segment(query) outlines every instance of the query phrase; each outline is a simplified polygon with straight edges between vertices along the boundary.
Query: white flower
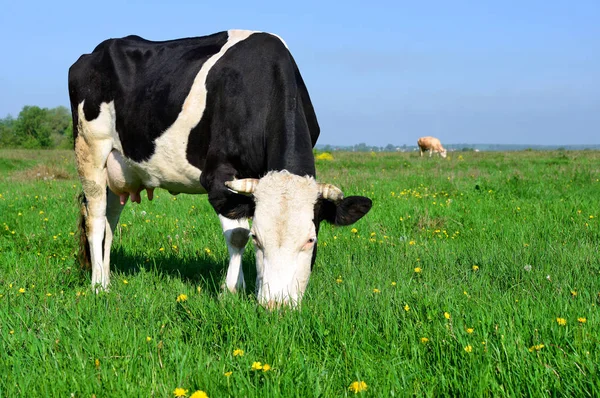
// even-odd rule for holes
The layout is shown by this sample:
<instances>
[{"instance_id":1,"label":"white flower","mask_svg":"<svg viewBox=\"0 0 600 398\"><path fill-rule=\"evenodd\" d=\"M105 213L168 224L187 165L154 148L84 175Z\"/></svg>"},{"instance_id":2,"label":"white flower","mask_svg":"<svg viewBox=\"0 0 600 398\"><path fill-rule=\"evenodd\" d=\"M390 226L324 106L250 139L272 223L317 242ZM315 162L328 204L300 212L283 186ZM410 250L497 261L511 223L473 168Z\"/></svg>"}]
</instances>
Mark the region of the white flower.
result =
<instances>
[{"instance_id":1,"label":"white flower","mask_svg":"<svg viewBox=\"0 0 600 398\"><path fill-rule=\"evenodd\" d=\"M530 272L532 269L532 265L528 264L524 266L524 270L528 272Z\"/></svg>"},{"instance_id":2,"label":"white flower","mask_svg":"<svg viewBox=\"0 0 600 398\"><path fill-rule=\"evenodd\" d=\"M547 275L546 278L548 281L551 281L551 279L550 275Z\"/></svg>"},{"instance_id":3,"label":"white flower","mask_svg":"<svg viewBox=\"0 0 600 398\"><path fill-rule=\"evenodd\" d=\"M140 213L142 217L146 215L147 214L146 211L141 211Z\"/></svg>"}]
</instances>

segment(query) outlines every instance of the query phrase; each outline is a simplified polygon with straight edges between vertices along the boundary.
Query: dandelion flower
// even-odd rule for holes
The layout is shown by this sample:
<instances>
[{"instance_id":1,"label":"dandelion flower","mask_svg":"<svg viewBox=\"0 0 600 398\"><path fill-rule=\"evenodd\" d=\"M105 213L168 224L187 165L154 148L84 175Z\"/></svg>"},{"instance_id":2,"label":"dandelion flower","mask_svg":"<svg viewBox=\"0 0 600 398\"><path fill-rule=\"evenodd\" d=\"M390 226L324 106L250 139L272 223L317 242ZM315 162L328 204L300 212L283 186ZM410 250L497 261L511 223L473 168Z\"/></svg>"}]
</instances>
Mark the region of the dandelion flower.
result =
<instances>
[{"instance_id":1,"label":"dandelion flower","mask_svg":"<svg viewBox=\"0 0 600 398\"><path fill-rule=\"evenodd\" d=\"M426 343L430 341L429 340L427 337L423 337L420 339L421 343L426 344Z\"/></svg>"},{"instance_id":2,"label":"dandelion flower","mask_svg":"<svg viewBox=\"0 0 600 398\"><path fill-rule=\"evenodd\" d=\"M355 228L352 228L351 231L351 233L355 234L359 231Z\"/></svg>"},{"instance_id":3,"label":"dandelion flower","mask_svg":"<svg viewBox=\"0 0 600 398\"><path fill-rule=\"evenodd\" d=\"M446 312L444 312L444 317L449 320L451 317L450 313Z\"/></svg>"},{"instance_id":4,"label":"dandelion flower","mask_svg":"<svg viewBox=\"0 0 600 398\"><path fill-rule=\"evenodd\" d=\"M571 292L570 292L573 297L576 297L577 296L577 292L575 290L571 290Z\"/></svg>"},{"instance_id":5,"label":"dandelion flower","mask_svg":"<svg viewBox=\"0 0 600 398\"><path fill-rule=\"evenodd\" d=\"M467 353L471 353L472 351L472 346L470 345L468 345L464 347L464 349Z\"/></svg>"},{"instance_id":6,"label":"dandelion flower","mask_svg":"<svg viewBox=\"0 0 600 398\"><path fill-rule=\"evenodd\" d=\"M192 398L208 398L208 397L207 393L201 390L197 390L189 397Z\"/></svg>"},{"instance_id":7,"label":"dandelion flower","mask_svg":"<svg viewBox=\"0 0 600 398\"><path fill-rule=\"evenodd\" d=\"M173 392L174 396L177 397L187 397L188 390L181 388L175 388L175 389Z\"/></svg>"},{"instance_id":8,"label":"dandelion flower","mask_svg":"<svg viewBox=\"0 0 600 398\"><path fill-rule=\"evenodd\" d=\"M224 375L224 376L229 377L231 376L233 372L231 371L227 371L229 372L225 372Z\"/></svg>"},{"instance_id":9,"label":"dandelion flower","mask_svg":"<svg viewBox=\"0 0 600 398\"><path fill-rule=\"evenodd\" d=\"M556 318L557 323L561 326L565 326L567 322L566 319L558 317L559 318Z\"/></svg>"},{"instance_id":10,"label":"dandelion flower","mask_svg":"<svg viewBox=\"0 0 600 398\"><path fill-rule=\"evenodd\" d=\"M268 364L264 364L262 367L263 372L266 372L270 370L271 368L272 367Z\"/></svg>"},{"instance_id":11,"label":"dandelion flower","mask_svg":"<svg viewBox=\"0 0 600 398\"><path fill-rule=\"evenodd\" d=\"M100 367L100 363L99 359L95 359L95 367L98 368Z\"/></svg>"},{"instance_id":12,"label":"dandelion flower","mask_svg":"<svg viewBox=\"0 0 600 398\"><path fill-rule=\"evenodd\" d=\"M187 301L188 297L186 294L181 294L178 296L177 297L176 301L179 302L183 302Z\"/></svg>"},{"instance_id":13,"label":"dandelion flower","mask_svg":"<svg viewBox=\"0 0 600 398\"><path fill-rule=\"evenodd\" d=\"M19 293L25 293L25 289L24 288L20 288L19 291Z\"/></svg>"},{"instance_id":14,"label":"dandelion flower","mask_svg":"<svg viewBox=\"0 0 600 398\"><path fill-rule=\"evenodd\" d=\"M147 342L149 342L153 339L149 336L147 336L146 339Z\"/></svg>"},{"instance_id":15,"label":"dandelion flower","mask_svg":"<svg viewBox=\"0 0 600 398\"><path fill-rule=\"evenodd\" d=\"M479 270L479 266L475 265L473 265L472 268L473 271L477 271Z\"/></svg>"},{"instance_id":16,"label":"dandelion flower","mask_svg":"<svg viewBox=\"0 0 600 398\"><path fill-rule=\"evenodd\" d=\"M540 351L543 347L544 349L544 344L537 344L539 345L535 345L529 348L529 352L538 351Z\"/></svg>"},{"instance_id":17,"label":"dandelion flower","mask_svg":"<svg viewBox=\"0 0 600 398\"><path fill-rule=\"evenodd\" d=\"M368 386L367 385L364 381L356 381L352 382L348 388L348 389L356 394L363 391L367 390Z\"/></svg>"},{"instance_id":18,"label":"dandelion flower","mask_svg":"<svg viewBox=\"0 0 600 398\"><path fill-rule=\"evenodd\" d=\"M343 280L341 277L341 276L336 279L336 283L340 284L341 282L342 284Z\"/></svg>"},{"instance_id":19,"label":"dandelion flower","mask_svg":"<svg viewBox=\"0 0 600 398\"><path fill-rule=\"evenodd\" d=\"M416 243L416 241L412 240L410 242L409 240L409 245L415 245Z\"/></svg>"},{"instance_id":20,"label":"dandelion flower","mask_svg":"<svg viewBox=\"0 0 600 398\"><path fill-rule=\"evenodd\" d=\"M374 288L373 291L373 293L380 293L380 290L378 288Z\"/></svg>"},{"instance_id":21,"label":"dandelion flower","mask_svg":"<svg viewBox=\"0 0 600 398\"><path fill-rule=\"evenodd\" d=\"M205 248L204 250L207 255L210 255L211 254L211 250L209 248Z\"/></svg>"},{"instance_id":22,"label":"dandelion flower","mask_svg":"<svg viewBox=\"0 0 600 398\"><path fill-rule=\"evenodd\" d=\"M406 312L410 311L410 308L408 304L404 304L406 305L403 307Z\"/></svg>"},{"instance_id":23,"label":"dandelion flower","mask_svg":"<svg viewBox=\"0 0 600 398\"><path fill-rule=\"evenodd\" d=\"M415 267L417 268L414 268L414 272L417 273L421 273L422 271L423 270L419 267Z\"/></svg>"},{"instance_id":24,"label":"dandelion flower","mask_svg":"<svg viewBox=\"0 0 600 398\"><path fill-rule=\"evenodd\" d=\"M128 280L124 279L123 282L124 284L128 284Z\"/></svg>"},{"instance_id":25,"label":"dandelion flower","mask_svg":"<svg viewBox=\"0 0 600 398\"><path fill-rule=\"evenodd\" d=\"M467 328L466 331L468 334L472 334L474 331L474 329L472 328Z\"/></svg>"},{"instance_id":26,"label":"dandelion flower","mask_svg":"<svg viewBox=\"0 0 600 398\"><path fill-rule=\"evenodd\" d=\"M263 367L261 363L261 362L254 361L251 367L251 369L256 371L257 370L261 370Z\"/></svg>"},{"instance_id":27,"label":"dandelion flower","mask_svg":"<svg viewBox=\"0 0 600 398\"><path fill-rule=\"evenodd\" d=\"M236 349L233 351L233 355L234 357L238 356L242 356L244 355L244 351L241 349Z\"/></svg>"},{"instance_id":28,"label":"dandelion flower","mask_svg":"<svg viewBox=\"0 0 600 398\"><path fill-rule=\"evenodd\" d=\"M582 324L587 322L587 319L584 317L580 317L576 320L578 320L578 322Z\"/></svg>"}]
</instances>

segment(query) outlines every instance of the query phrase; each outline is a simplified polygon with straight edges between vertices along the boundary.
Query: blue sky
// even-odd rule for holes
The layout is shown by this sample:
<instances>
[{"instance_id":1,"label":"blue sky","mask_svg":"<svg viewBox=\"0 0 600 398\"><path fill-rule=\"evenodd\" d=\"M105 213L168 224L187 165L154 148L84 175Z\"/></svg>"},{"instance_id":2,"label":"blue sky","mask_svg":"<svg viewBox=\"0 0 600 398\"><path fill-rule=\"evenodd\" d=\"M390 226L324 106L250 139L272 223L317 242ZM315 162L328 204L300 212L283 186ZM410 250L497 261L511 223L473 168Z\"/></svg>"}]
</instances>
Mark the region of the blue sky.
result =
<instances>
[{"instance_id":1,"label":"blue sky","mask_svg":"<svg viewBox=\"0 0 600 398\"><path fill-rule=\"evenodd\" d=\"M299 2L273 1L213 1L209 2L153 1L49 2L6 0L0 8L0 118L10 114L16 117L25 104L45 107L68 106L67 69L81 54L90 52L103 39L135 34L154 41L202 35L235 28L274 32L285 39L300 68L315 106L321 127L320 144L351 145L364 142L370 145L405 144L414 145L420 135L435 135L445 143L557 144L600 144L600 1L444 1L434 2L372 1L303 1Z\"/></svg>"}]
</instances>

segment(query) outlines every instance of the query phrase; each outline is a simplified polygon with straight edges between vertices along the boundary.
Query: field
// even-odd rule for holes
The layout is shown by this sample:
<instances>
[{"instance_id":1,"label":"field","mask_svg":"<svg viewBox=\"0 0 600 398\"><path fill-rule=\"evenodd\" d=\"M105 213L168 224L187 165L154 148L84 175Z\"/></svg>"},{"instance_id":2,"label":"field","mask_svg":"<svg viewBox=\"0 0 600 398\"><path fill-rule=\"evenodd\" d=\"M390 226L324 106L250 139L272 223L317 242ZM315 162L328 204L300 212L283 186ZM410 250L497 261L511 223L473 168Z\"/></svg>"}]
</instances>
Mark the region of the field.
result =
<instances>
[{"instance_id":1,"label":"field","mask_svg":"<svg viewBox=\"0 0 600 398\"><path fill-rule=\"evenodd\" d=\"M0 150L0 397L30 396L119 397L173 397L176 388L205 392L210 397L294 397L355 395L355 387L368 387L358 395L377 397L402 396L600 396L600 151L563 152L451 153L448 159L418 157L413 153L333 153L334 159L317 161L319 181L336 183L348 195L364 194L374 200L372 212L353 226L340 228L322 224L318 242L319 253L301 310L269 312L258 306L253 297L253 249L249 246L243 261L249 291L239 295L222 294L220 289L228 254L217 219L205 196L173 195L157 190L154 201L126 205L112 252L112 283L110 293L92 294L89 274L80 271L76 258L77 194L81 191L70 151L33 152Z\"/></svg>"}]
</instances>

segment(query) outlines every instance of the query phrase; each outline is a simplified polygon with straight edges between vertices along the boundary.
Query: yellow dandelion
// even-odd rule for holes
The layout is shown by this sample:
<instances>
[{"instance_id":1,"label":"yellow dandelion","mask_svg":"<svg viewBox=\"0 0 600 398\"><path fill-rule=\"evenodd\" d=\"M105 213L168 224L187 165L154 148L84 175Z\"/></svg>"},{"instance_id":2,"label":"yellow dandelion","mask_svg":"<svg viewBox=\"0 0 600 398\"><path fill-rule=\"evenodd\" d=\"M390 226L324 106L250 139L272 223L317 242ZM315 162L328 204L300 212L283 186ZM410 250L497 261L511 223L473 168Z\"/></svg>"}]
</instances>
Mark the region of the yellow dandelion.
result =
<instances>
[{"instance_id":1,"label":"yellow dandelion","mask_svg":"<svg viewBox=\"0 0 600 398\"><path fill-rule=\"evenodd\" d=\"M262 367L263 372L266 372L270 370L271 368L272 367L268 364L264 364Z\"/></svg>"},{"instance_id":2,"label":"yellow dandelion","mask_svg":"<svg viewBox=\"0 0 600 398\"><path fill-rule=\"evenodd\" d=\"M584 317L580 317L576 320L578 320L578 322L582 324L587 322L587 319Z\"/></svg>"},{"instance_id":3,"label":"yellow dandelion","mask_svg":"<svg viewBox=\"0 0 600 398\"><path fill-rule=\"evenodd\" d=\"M148 342L152 341L152 337L148 336L146 338L147 343Z\"/></svg>"},{"instance_id":4,"label":"yellow dandelion","mask_svg":"<svg viewBox=\"0 0 600 398\"><path fill-rule=\"evenodd\" d=\"M472 334L474 332L474 328L467 328L466 331L468 334Z\"/></svg>"},{"instance_id":5,"label":"yellow dandelion","mask_svg":"<svg viewBox=\"0 0 600 398\"><path fill-rule=\"evenodd\" d=\"M540 351L543 347L544 349L544 344L537 344L539 345L535 345L529 348L529 352L538 351Z\"/></svg>"},{"instance_id":6,"label":"yellow dandelion","mask_svg":"<svg viewBox=\"0 0 600 398\"><path fill-rule=\"evenodd\" d=\"M231 376L233 372L231 371L227 371L229 372L225 372L224 375L224 376L229 377Z\"/></svg>"},{"instance_id":7,"label":"yellow dandelion","mask_svg":"<svg viewBox=\"0 0 600 398\"><path fill-rule=\"evenodd\" d=\"M356 394L363 391L367 390L368 386L367 385L364 381L356 381L352 382L348 388L348 389Z\"/></svg>"},{"instance_id":8,"label":"yellow dandelion","mask_svg":"<svg viewBox=\"0 0 600 398\"><path fill-rule=\"evenodd\" d=\"M421 343L425 344L429 342L429 339L427 337L423 337L420 339Z\"/></svg>"},{"instance_id":9,"label":"yellow dandelion","mask_svg":"<svg viewBox=\"0 0 600 398\"><path fill-rule=\"evenodd\" d=\"M391 284L391 286L395 286L398 284L394 281L392 281Z\"/></svg>"},{"instance_id":10,"label":"yellow dandelion","mask_svg":"<svg viewBox=\"0 0 600 398\"><path fill-rule=\"evenodd\" d=\"M446 312L444 312L444 316L446 320L447 319L449 320L451 317L450 313Z\"/></svg>"},{"instance_id":11,"label":"yellow dandelion","mask_svg":"<svg viewBox=\"0 0 600 398\"><path fill-rule=\"evenodd\" d=\"M472 346L470 345L468 345L464 347L464 349L467 353L471 353L472 351Z\"/></svg>"},{"instance_id":12,"label":"yellow dandelion","mask_svg":"<svg viewBox=\"0 0 600 398\"><path fill-rule=\"evenodd\" d=\"M176 245L172 245L172 248L175 250L179 249L178 248L178 246Z\"/></svg>"},{"instance_id":13,"label":"yellow dandelion","mask_svg":"<svg viewBox=\"0 0 600 398\"><path fill-rule=\"evenodd\" d=\"M188 390L181 388L175 388L175 389L173 392L174 396L177 397L187 397Z\"/></svg>"},{"instance_id":14,"label":"yellow dandelion","mask_svg":"<svg viewBox=\"0 0 600 398\"><path fill-rule=\"evenodd\" d=\"M15 333L14 330L11 330L10 329L9 334L13 335Z\"/></svg>"},{"instance_id":15,"label":"yellow dandelion","mask_svg":"<svg viewBox=\"0 0 600 398\"><path fill-rule=\"evenodd\" d=\"M412 240L410 242L409 240L409 245L415 245L416 243L416 241Z\"/></svg>"},{"instance_id":16,"label":"yellow dandelion","mask_svg":"<svg viewBox=\"0 0 600 398\"><path fill-rule=\"evenodd\" d=\"M472 268L473 271L478 271L479 269L480 268L476 265L473 265Z\"/></svg>"},{"instance_id":17,"label":"yellow dandelion","mask_svg":"<svg viewBox=\"0 0 600 398\"><path fill-rule=\"evenodd\" d=\"M100 367L100 363L99 359L95 359L95 367L98 368Z\"/></svg>"},{"instance_id":18,"label":"yellow dandelion","mask_svg":"<svg viewBox=\"0 0 600 398\"><path fill-rule=\"evenodd\" d=\"M577 292L575 290L571 290L571 292L570 292L573 297L576 297L577 296Z\"/></svg>"},{"instance_id":19,"label":"yellow dandelion","mask_svg":"<svg viewBox=\"0 0 600 398\"><path fill-rule=\"evenodd\" d=\"M181 294L178 296L177 297L176 301L179 302L183 302L187 301L188 297L186 294Z\"/></svg>"},{"instance_id":20,"label":"yellow dandelion","mask_svg":"<svg viewBox=\"0 0 600 398\"><path fill-rule=\"evenodd\" d=\"M251 369L256 371L257 370L261 370L263 367L261 363L261 362L254 361L251 367Z\"/></svg>"},{"instance_id":21,"label":"yellow dandelion","mask_svg":"<svg viewBox=\"0 0 600 398\"><path fill-rule=\"evenodd\" d=\"M406 312L410 311L410 308L408 304L404 304L406 305L403 307Z\"/></svg>"},{"instance_id":22,"label":"yellow dandelion","mask_svg":"<svg viewBox=\"0 0 600 398\"><path fill-rule=\"evenodd\" d=\"M372 237L376 236L376 233L375 232L371 232L370 235L370 237Z\"/></svg>"},{"instance_id":23,"label":"yellow dandelion","mask_svg":"<svg viewBox=\"0 0 600 398\"><path fill-rule=\"evenodd\" d=\"M419 267L415 267L417 268L414 268L414 272L417 273L421 273L422 271L423 270Z\"/></svg>"},{"instance_id":24,"label":"yellow dandelion","mask_svg":"<svg viewBox=\"0 0 600 398\"><path fill-rule=\"evenodd\" d=\"M355 234L359 231L355 228L352 228L351 231L351 233Z\"/></svg>"},{"instance_id":25,"label":"yellow dandelion","mask_svg":"<svg viewBox=\"0 0 600 398\"><path fill-rule=\"evenodd\" d=\"M24 288L20 288L19 291L19 293L25 293L26 290Z\"/></svg>"},{"instance_id":26,"label":"yellow dandelion","mask_svg":"<svg viewBox=\"0 0 600 398\"><path fill-rule=\"evenodd\" d=\"M124 284L128 284L128 280L124 279L123 282Z\"/></svg>"},{"instance_id":27,"label":"yellow dandelion","mask_svg":"<svg viewBox=\"0 0 600 398\"><path fill-rule=\"evenodd\" d=\"M204 250L207 255L210 255L211 254L211 250L209 248L205 248Z\"/></svg>"},{"instance_id":28,"label":"yellow dandelion","mask_svg":"<svg viewBox=\"0 0 600 398\"><path fill-rule=\"evenodd\" d=\"M233 355L234 357L238 356L242 356L244 355L244 351L241 349L236 349L233 351Z\"/></svg>"},{"instance_id":29,"label":"yellow dandelion","mask_svg":"<svg viewBox=\"0 0 600 398\"><path fill-rule=\"evenodd\" d=\"M373 293L380 293L380 290L378 288L374 288L373 291Z\"/></svg>"},{"instance_id":30,"label":"yellow dandelion","mask_svg":"<svg viewBox=\"0 0 600 398\"><path fill-rule=\"evenodd\" d=\"M566 319L558 317L559 318L556 318L557 323L561 326L565 326L567 322Z\"/></svg>"},{"instance_id":31,"label":"yellow dandelion","mask_svg":"<svg viewBox=\"0 0 600 398\"><path fill-rule=\"evenodd\" d=\"M49 297L53 295L51 293L47 293L47 294L45 295Z\"/></svg>"},{"instance_id":32,"label":"yellow dandelion","mask_svg":"<svg viewBox=\"0 0 600 398\"><path fill-rule=\"evenodd\" d=\"M160 247L159 250L159 251L163 252L161 251L164 251L164 248L162 247Z\"/></svg>"},{"instance_id":33,"label":"yellow dandelion","mask_svg":"<svg viewBox=\"0 0 600 398\"><path fill-rule=\"evenodd\" d=\"M189 397L192 398L208 398L208 397L207 393L201 390L197 390Z\"/></svg>"},{"instance_id":34,"label":"yellow dandelion","mask_svg":"<svg viewBox=\"0 0 600 398\"><path fill-rule=\"evenodd\" d=\"M337 283L339 284L343 282L343 279L340 277L339 276L336 280L336 284Z\"/></svg>"}]
</instances>

